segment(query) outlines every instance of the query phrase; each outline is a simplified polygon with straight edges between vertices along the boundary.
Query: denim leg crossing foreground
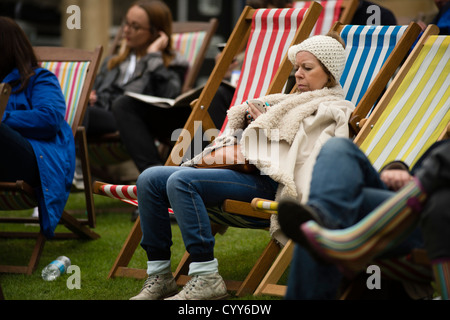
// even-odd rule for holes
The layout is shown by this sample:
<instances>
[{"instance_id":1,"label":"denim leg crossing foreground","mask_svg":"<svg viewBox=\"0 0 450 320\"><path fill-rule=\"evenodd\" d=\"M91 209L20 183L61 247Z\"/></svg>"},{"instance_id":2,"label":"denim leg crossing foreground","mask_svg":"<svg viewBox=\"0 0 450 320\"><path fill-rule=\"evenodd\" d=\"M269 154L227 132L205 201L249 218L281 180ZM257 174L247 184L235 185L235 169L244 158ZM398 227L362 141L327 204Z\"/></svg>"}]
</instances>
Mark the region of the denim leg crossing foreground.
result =
<instances>
[{"instance_id":1,"label":"denim leg crossing foreground","mask_svg":"<svg viewBox=\"0 0 450 320\"><path fill-rule=\"evenodd\" d=\"M140 175L137 184L137 191L141 223L143 234L141 245L147 253L148 261L170 260L172 239L170 219L167 208L172 208L180 228L186 249L190 254L193 262L210 261L214 259L214 237L211 232L209 217L206 208L210 206L221 205L225 199L231 199L243 201L251 201L255 196L273 200L278 185L268 176L256 174L246 174L224 169L198 169L187 167L161 166L149 168Z\"/></svg>"},{"instance_id":2,"label":"denim leg crossing foreground","mask_svg":"<svg viewBox=\"0 0 450 320\"><path fill-rule=\"evenodd\" d=\"M353 225L379 204L395 193L389 190L381 180L379 174L374 168L363 152L349 139L339 138L332 138L329 142L324 145L319 154L314 168L308 204L318 209L323 215L324 224L329 228L333 229L338 228L345 228Z\"/></svg>"},{"instance_id":3,"label":"denim leg crossing foreground","mask_svg":"<svg viewBox=\"0 0 450 320\"><path fill-rule=\"evenodd\" d=\"M340 229L349 227L355 224L377 207L381 203L395 194L387 188L365 155L350 139L340 138L331 138L322 148L317 158L312 177L310 189L310 194L307 204L319 211L319 215L325 227L332 229ZM342 277L341 273L335 265L321 263L312 258L304 248L297 244L290 271L286 299L335 299ZM421 247L423 243L418 229L412 235L394 250L384 253L384 257L406 254L413 248Z\"/></svg>"}]
</instances>

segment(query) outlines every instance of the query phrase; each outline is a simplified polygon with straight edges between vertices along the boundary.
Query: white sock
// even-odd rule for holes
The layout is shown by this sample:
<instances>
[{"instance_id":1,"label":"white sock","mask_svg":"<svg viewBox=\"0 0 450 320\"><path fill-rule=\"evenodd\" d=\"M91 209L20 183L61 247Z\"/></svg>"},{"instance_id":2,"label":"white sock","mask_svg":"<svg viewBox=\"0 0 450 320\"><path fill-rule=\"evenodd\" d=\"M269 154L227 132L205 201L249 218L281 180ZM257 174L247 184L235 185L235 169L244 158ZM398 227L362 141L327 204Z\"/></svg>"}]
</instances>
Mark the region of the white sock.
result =
<instances>
[{"instance_id":1,"label":"white sock","mask_svg":"<svg viewBox=\"0 0 450 320\"><path fill-rule=\"evenodd\" d=\"M218 263L217 259L212 259L214 260L203 262L194 262L190 263L189 268L189 273L188 273L190 276L195 275L205 275L215 273L219 272L218 271Z\"/></svg>"},{"instance_id":2,"label":"white sock","mask_svg":"<svg viewBox=\"0 0 450 320\"><path fill-rule=\"evenodd\" d=\"M147 273L150 277L150 275L165 274L171 272L171 261L169 260L162 260L158 261L148 261L147 264Z\"/></svg>"}]
</instances>

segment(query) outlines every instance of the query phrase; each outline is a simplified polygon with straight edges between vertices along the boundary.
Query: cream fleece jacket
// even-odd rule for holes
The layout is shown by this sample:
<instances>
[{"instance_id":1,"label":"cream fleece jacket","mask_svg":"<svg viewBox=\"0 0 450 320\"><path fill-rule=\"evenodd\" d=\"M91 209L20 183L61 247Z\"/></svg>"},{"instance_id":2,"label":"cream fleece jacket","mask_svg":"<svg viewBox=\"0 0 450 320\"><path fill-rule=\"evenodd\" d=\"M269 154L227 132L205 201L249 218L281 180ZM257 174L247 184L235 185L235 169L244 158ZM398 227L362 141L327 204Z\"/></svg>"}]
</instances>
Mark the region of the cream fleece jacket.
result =
<instances>
[{"instance_id":1,"label":"cream fleece jacket","mask_svg":"<svg viewBox=\"0 0 450 320\"><path fill-rule=\"evenodd\" d=\"M331 137L349 137L348 120L355 107L351 102L345 100L343 88L339 85L332 88L326 88L309 92L289 94L274 94L257 99L269 103L271 107L267 111L246 127L245 112L247 108L246 104L235 106L228 111L228 128L227 133L217 138L211 146L205 148L203 152L182 165L193 166L205 155L217 148L226 145L240 143L243 155L260 170L262 174L266 174L279 183L275 201L285 197L295 198L302 202L306 202L309 194L309 186L316 157L323 144ZM280 232L276 215L271 218L271 234L284 244L286 239Z\"/></svg>"}]
</instances>

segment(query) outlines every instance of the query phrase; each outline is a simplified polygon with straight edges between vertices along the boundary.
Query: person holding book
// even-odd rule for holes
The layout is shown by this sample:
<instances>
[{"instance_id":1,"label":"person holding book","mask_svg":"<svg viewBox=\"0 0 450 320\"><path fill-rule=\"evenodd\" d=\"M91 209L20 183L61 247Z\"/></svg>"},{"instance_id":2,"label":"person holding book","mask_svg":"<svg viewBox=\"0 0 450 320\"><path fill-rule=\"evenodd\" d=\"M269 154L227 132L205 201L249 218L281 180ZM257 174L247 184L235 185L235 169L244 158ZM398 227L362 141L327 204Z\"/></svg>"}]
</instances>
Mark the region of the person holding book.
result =
<instances>
[{"instance_id":1,"label":"person holding book","mask_svg":"<svg viewBox=\"0 0 450 320\"><path fill-rule=\"evenodd\" d=\"M182 57L180 53L172 49L171 37L172 29L172 13L166 4L158 0L148 0L135 2L128 10L122 26L123 38L118 53L107 58L102 65L94 84L84 121L88 137L115 132L126 124L122 124L122 118L114 117L112 110L115 103L119 106L129 101L127 100L117 101L124 97L126 91L169 98L174 98L180 94L183 80L188 67L188 61Z\"/></svg>"}]
</instances>

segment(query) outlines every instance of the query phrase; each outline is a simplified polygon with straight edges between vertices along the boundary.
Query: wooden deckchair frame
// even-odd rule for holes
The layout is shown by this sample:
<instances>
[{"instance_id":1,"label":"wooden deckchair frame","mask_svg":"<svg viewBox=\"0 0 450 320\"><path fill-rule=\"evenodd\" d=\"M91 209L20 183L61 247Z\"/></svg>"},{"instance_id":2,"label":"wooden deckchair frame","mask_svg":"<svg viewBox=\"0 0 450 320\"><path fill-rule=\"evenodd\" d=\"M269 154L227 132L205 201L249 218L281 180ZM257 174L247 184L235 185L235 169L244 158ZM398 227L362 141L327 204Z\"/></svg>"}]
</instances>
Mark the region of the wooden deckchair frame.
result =
<instances>
[{"instance_id":1,"label":"wooden deckchair frame","mask_svg":"<svg viewBox=\"0 0 450 320\"><path fill-rule=\"evenodd\" d=\"M342 9L340 17L338 21L342 24L350 24L358 7L359 3L359 0L344 0L342 4Z\"/></svg>"},{"instance_id":2,"label":"wooden deckchair frame","mask_svg":"<svg viewBox=\"0 0 450 320\"><path fill-rule=\"evenodd\" d=\"M9 84L5 83L0 83L0 123L1 125L2 118L6 108L11 92L11 87Z\"/></svg>"}]
</instances>

